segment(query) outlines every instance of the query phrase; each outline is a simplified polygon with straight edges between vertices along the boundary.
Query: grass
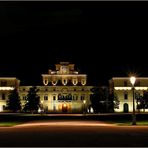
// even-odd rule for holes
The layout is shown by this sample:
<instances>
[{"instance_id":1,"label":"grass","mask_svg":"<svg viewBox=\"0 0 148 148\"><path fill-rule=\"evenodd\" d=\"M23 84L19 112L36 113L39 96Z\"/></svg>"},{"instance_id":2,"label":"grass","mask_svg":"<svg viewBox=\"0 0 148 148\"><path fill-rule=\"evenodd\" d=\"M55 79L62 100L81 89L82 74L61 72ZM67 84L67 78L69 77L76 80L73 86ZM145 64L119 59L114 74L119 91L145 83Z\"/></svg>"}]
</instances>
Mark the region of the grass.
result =
<instances>
[{"instance_id":1,"label":"grass","mask_svg":"<svg viewBox=\"0 0 148 148\"><path fill-rule=\"evenodd\" d=\"M88 121L86 120L93 121L102 121L111 124L116 124L118 126L131 126L132 124L132 118L131 114L110 114L102 115L104 114L99 115L87 116L53 116L49 116L45 114L41 115L42 114L0 114L0 127L9 127L24 123L25 123L33 121L41 121L64 120L73 120ZM136 117L137 121L137 125L142 126L148 126L148 114L137 114Z\"/></svg>"},{"instance_id":2,"label":"grass","mask_svg":"<svg viewBox=\"0 0 148 148\"><path fill-rule=\"evenodd\" d=\"M6 121L4 122L0 122L0 127L9 127L17 125L23 123L21 122L16 122L18 121L14 122L15 121L12 122L8 121L10 122Z\"/></svg>"},{"instance_id":3,"label":"grass","mask_svg":"<svg viewBox=\"0 0 148 148\"><path fill-rule=\"evenodd\" d=\"M106 123L119 125L120 126L131 126L132 124L132 122L130 121L105 121ZM148 126L148 121L136 121L136 125L141 126Z\"/></svg>"}]
</instances>

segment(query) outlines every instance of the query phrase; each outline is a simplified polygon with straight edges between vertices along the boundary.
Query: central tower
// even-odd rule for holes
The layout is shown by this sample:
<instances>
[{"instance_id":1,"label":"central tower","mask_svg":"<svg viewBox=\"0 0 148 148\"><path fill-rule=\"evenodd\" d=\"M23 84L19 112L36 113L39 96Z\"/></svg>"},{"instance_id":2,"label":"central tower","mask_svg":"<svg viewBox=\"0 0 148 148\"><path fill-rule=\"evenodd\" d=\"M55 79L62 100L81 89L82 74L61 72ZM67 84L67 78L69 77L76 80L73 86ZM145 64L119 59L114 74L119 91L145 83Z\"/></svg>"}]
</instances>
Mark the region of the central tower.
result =
<instances>
[{"instance_id":1,"label":"central tower","mask_svg":"<svg viewBox=\"0 0 148 148\"><path fill-rule=\"evenodd\" d=\"M57 85L57 86L62 84L62 85L66 86L67 85L86 85L86 79L87 75L85 74L79 74L78 71L74 70L74 64L70 64L69 62L60 62L60 64L55 64L56 70L53 70L55 71L49 69L48 72L48 74L42 74L43 80L43 84L46 85L53 85L53 86Z\"/></svg>"}]
</instances>

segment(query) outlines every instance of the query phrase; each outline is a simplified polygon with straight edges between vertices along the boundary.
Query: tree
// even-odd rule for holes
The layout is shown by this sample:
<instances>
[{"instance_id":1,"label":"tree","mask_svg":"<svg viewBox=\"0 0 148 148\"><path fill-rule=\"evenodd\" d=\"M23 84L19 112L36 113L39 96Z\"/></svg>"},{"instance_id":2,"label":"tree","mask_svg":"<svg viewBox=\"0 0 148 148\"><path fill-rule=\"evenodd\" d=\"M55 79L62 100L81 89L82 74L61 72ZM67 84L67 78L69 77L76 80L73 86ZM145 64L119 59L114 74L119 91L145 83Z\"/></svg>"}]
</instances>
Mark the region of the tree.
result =
<instances>
[{"instance_id":1,"label":"tree","mask_svg":"<svg viewBox=\"0 0 148 148\"><path fill-rule=\"evenodd\" d=\"M107 97L108 93L107 95L107 89L103 87L93 87L91 90L93 93L90 98L92 109L93 107L94 113L97 113L102 112L100 113L105 112L106 112L106 107L107 109L106 105Z\"/></svg>"},{"instance_id":2,"label":"tree","mask_svg":"<svg viewBox=\"0 0 148 148\"><path fill-rule=\"evenodd\" d=\"M12 112L16 112L20 110L21 110L21 105L20 98L18 92L18 91L19 90L15 89L13 90L9 93L7 103L7 107L5 107L9 110L14 111Z\"/></svg>"},{"instance_id":3,"label":"tree","mask_svg":"<svg viewBox=\"0 0 148 148\"><path fill-rule=\"evenodd\" d=\"M140 112L140 109L144 109L142 110L146 111L144 110L148 108L148 91L144 91L143 94L143 96L138 93L135 94L135 98L137 103L137 108Z\"/></svg>"},{"instance_id":4,"label":"tree","mask_svg":"<svg viewBox=\"0 0 148 148\"><path fill-rule=\"evenodd\" d=\"M119 106L120 102L118 97L116 93L114 92L113 92L109 94L108 97L108 111L110 112L114 112L114 109L119 109Z\"/></svg>"},{"instance_id":5,"label":"tree","mask_svg":"<svg viewBox=\"0 0 148 148\"><path fill-rule=\"evenodd\" d=\"M24 109L26 111L28 111L32 113L37 112L40 106L40 97L37 95L38 89L34 86L30 88L27 95L26 100L25 106Z\"/></svg>"}]
</instances>

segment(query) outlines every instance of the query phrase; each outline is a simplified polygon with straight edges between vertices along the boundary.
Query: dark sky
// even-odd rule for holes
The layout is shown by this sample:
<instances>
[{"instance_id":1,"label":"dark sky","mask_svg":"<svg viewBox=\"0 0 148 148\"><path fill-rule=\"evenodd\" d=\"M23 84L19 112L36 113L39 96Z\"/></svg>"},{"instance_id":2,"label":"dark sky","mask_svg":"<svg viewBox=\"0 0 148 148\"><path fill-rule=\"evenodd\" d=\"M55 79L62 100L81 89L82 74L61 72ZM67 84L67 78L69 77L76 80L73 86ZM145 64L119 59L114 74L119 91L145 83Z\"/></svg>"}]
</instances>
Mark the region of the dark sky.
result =
<instances>
[{"instance_id":1,"label":"dark sky","mask_svg":"<svg viewBox=\"0 0 148 148\"><path fill-rule=\"evenodd\" d=\"M114 76L128 76L128 72L135 72L140 76L148 76L148 56L147 52L148 48L148 2L139 3L141 2L52 2L0 2L0 76L15 76L19 78L23 85L41 84L41 73L47 73L50 68L54 69L54 64L63 61L69 61L76 64L76 68L80 69L82 73L87 73L90 86L91 85L107 85L110 78Z\"/></svg>"}]
</instances>

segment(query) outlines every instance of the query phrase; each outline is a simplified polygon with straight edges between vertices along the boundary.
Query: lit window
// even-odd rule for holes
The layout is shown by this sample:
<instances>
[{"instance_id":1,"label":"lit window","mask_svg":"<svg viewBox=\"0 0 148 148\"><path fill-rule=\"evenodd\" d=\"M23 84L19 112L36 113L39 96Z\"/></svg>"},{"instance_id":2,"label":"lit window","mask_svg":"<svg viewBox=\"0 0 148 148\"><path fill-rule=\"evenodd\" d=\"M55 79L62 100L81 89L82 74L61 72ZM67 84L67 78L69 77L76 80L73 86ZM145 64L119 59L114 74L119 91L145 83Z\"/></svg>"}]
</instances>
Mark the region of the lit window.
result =
<instances>
[{"instance_id":1,"label":"lit window","mask_svg":"<svg viewBox=\"0 0 148 148\"><path fill-rule=\"evenodd\" d=\"M23 96L23 100L26 100L26 96Z\"/></svg>"},{"instance_id":2,"label":"lit window","mask_svg":"<svg viewBox=\"0 0 148 148\"><path fill-rule=\"evenodd\" d=\"M78 95L74 94L73 96L73 100L78 100Z\"/></svg>"},{"instance_id":3,"label":"lit window","mask_svg":"<svg viewBox=\"0 0 148 148\"><path fill-rule=\"evenodd\" d=\"M44 100L48 100L48 95L45 95L44 98Z\"/></svg>"},{"instance_id":4,"label":"lit window","mask_svg":"<svg viewBox=\"0 0 148 148\"><path fill-rule=\"evenodd\" d=\"M85 98L85 95L82 95L81 98L82 102Z\"/></svg>"},{"instance_id":5,"label":"lit window","mask_svg":"<svg viewBox=\"0 0 148 148\"><path fill-rule=\"evenodd\" d=\"M124 99L127 100L128 98L128 93L126 92L124 92Z\"/></svg>"}]
</instances>

